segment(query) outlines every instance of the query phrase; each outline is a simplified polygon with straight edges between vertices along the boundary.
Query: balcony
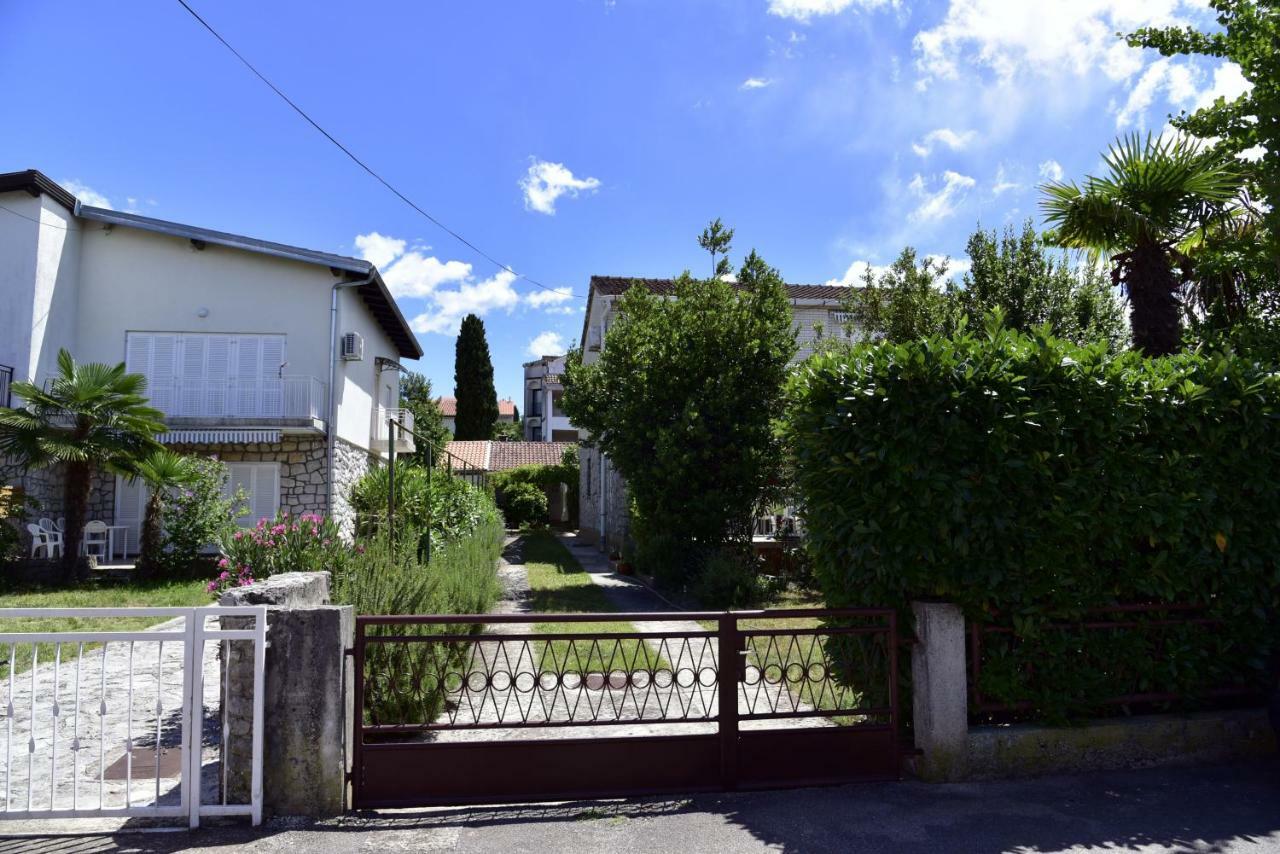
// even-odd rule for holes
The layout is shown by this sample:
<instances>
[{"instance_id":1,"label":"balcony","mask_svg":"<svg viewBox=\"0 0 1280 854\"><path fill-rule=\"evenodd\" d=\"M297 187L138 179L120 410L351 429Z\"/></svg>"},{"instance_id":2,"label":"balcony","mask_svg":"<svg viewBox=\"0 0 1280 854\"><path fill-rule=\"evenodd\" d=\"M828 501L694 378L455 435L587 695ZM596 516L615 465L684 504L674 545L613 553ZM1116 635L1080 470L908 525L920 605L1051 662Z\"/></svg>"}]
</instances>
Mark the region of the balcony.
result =
<instances>
[{"instance_id":1,"label":"balcony","mask_svg":"<svg viewBox=\"0 0 1280 854\"><path fill-rule=\"evenodd\" d=\"M414 429L414 417L411 410L399 408L376 407L374 411L374 422L372 429L373 449L382 452L389 452L389 426L388 421L393 419L397 422L395 448L396 453L411 453L416 451L413 434L400 429L400 425L410 430Z\"/></svg>"},{"instance_id":2,"label":"balcony","mask_svg":"<svg viewBox=\"0 0 1280 854\"><path fill-rule=\"evenodd\" d=\"M150 405L163 412L169 426L193 426L263 424L323 429L326 416L327 385L315 376L286 375L272 378L190 379L147 380Z\"/></svg>"}]
</instances>

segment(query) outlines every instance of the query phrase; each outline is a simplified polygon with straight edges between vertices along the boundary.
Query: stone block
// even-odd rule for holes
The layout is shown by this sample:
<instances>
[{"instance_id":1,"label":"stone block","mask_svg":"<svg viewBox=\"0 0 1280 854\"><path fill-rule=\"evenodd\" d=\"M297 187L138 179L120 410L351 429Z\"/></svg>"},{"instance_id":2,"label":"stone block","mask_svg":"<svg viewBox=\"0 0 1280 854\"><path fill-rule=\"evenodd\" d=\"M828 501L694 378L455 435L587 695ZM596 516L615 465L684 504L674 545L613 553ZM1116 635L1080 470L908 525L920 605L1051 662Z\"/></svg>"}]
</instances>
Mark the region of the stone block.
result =
<instances>
[{"instance_id":1,"label":"stone block","mask_svg":"<svg viewBox=\"0 0 1280 854\"><path fill-rule=\"evenodd\" d=\"M916 767L921 778L932 781L951 781L965 779L968 747L968 694L966 664L965 620L958 606L947 603L915 602L912 607L915 618L917 643L912 647L912 675L913 723L916 747L923 753Z\"/></svg>"}]
</instances>

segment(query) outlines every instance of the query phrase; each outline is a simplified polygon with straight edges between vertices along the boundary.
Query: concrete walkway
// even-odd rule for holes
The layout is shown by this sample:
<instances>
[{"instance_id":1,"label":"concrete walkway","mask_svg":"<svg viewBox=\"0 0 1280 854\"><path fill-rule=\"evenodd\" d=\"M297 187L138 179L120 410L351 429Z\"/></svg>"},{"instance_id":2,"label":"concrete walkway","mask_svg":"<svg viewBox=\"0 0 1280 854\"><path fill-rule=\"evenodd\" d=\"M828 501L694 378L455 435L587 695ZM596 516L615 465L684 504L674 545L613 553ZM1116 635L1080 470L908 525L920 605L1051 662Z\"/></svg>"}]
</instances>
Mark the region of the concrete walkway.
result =
<instances>
[{"instance_id":1,"label":"concrete walkway","mask_svg":"<svg viewBox=\"0 0 1280 854\"><path fill-rule=\"evenodd\" d=\"M137 854L175 854L179 852L303 852L323 854L448 851L460 854L650 854L718 852L722 854L979 854L1077 852L1164 854L1171 852L1280 852L1280 760L1265 762L1054 777L1025 781L937 785L918 783L874 784L817 789L499 807L447 808L354 815L332 822L275 821L256 831L242 827L159 834L120 832L50 838L0 838L0 854L92 854L121 850Z\"/></svg>"}]
</instances>

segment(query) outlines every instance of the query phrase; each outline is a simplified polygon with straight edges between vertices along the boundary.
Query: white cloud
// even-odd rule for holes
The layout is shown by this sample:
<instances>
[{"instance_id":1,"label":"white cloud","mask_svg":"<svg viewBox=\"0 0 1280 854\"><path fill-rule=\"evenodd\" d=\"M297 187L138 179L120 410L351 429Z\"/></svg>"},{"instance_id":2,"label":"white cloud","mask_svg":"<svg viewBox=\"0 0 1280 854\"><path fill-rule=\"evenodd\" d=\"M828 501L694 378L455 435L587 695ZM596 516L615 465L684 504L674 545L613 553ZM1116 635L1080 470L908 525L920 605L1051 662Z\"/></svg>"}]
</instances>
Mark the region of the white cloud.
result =
<instances>
[{"instance_id":1,"label":"white cloud","mask_svg":"<svg viewBox=\"0 0 1280 854\"><path fill-rule=\"evenodd\" d=\"M1056 160L1050 159L1039 164L1038 170L1040 177L1049 181L1061 181L1064 176L1064 169Z\"/></svg>"},{"instance_id":2,"label":"white cloud","mask_svg":"<svg viewBox=\"0 0 1280 854\"><path fill-rule=\"evenodd\" d=\"M107 197L77 179L70 179L60 182L61 186L76 197L83 204L89 206L110 209L115 208Z\"/></svg>"},{"instance_id":3,"label":"white cloud","mask_svg":"<svg viewBox=\"0 0 1280 854\"><path fill-rule=\"evenodd\" d=\"M568 349L561 334L553 331L544 331L531 340L527 347L527 353L537 358L546 355L560 355L565 353Z\"/></svg>"},{"instance_id":4,"label":"white cloud","mask_svg":"<svg viewBox=\"0 0 1280 854\"><path fill-rule=\"evenodd\" d=\"M917 173L907 187L920 201L920 205L908 216L911 222L936 222L949 217L955 213L955 206L977 182L971 177L948 170L943 173L941 187L935 190L930 190L923 176Z\"/></svg>"},{"instance_id":5,"label":"white cloud","mask_svg":"<svg viewBox=\"0 0 1280 854\"><path fill-rule=\"evenodd\" d=\"M556 202L563 194L574 198L582 191L592 192L600 186L601 182L594 177L578 178L563 164L534 159L524 177L518 182L524 194L526 209L549 215L554 215Z\"/></svg>"},{"instance_id":6,"label":"white cloud","mask_svg":"<svg viewBox=\"0 0 1280 854\"><path fill-rule=\"evenodd\" d=\"M946 15L938 26L918 32L913 43L922 80L957 78L964 64L989 70L1005 81L1027 71L1052 76L1065 73L1083 76L1098 68L1113 81L1126 79L1143 68L1142 54L1116 37L1116 32L1130 32L1142 26L1185 25L1204 17L1204 0L1000 0L950 0Z\"/></svg>"},{"instance_id":7,"label":"white cloud","mask_svg":"<svg viewBox=\"0 0 1280 854\"><path fill-rule=\"evenodd\" d=\"M741 84L739 88L745 91L762 89L771 85L774 81L767 78L753 77L749 77Z\"/></svg>"},{"instance_id":8,"label":"white cloud","mask_svg":"<svg viewBox=\"0 0 1280 854\"><path fill-rule=\"evenodd\" d=\"M1006 192L1021 189L1021 184L1015 181L1011 180L1007 173L1005 165L1002 163L998 165L996 176L992 186L992 194L998 196Z\"/></svg>"},{"instance_id":9,"label":"white cloud","mask_svg":"<svg viewBox=\"0 0 1280 854\"><path fill-rule=\"evenodd\" d=\"M404 253L407 244L405 240L385 236L375 231L367 234L357 235L354 242L362 258L380 268L385 267L398 257Z\"/></svg>"},{"instance_id":10,"label":"white cloud","mask_svg":"<svg viewBox=\"0 0 1280 854\"><path fill-rule=\"evenodd\" d=\"M536 308L555 306L573 299L572 291L558 290L538 290L528 294L524 300L527 305Z\"/></svg>"},{"instance_id":11,"label":"white cloud","mask_svg":"<svg viewBox=\"0 0 1280 854\"><path fill-rule=\"evenodd\" d=\"M942 145L954 151L960 151L969 146L977 137L977 133L971 130L960 132L945 127L933 130L924 136L920 142L913 143L912 148L919 157L927 157L937 145Z\"/></svg>"},{"instance_id":12,"label":"white cloud","mask_svg":"<svg viewBox=\"0 0 1280 854\"><path fill-rule=\"evenodd\" d=\"M1219 97L1224 97L1228 103L1253 89L1253 85L1243 77L1240 67L1235 62L1226 62L1215 69L1211 84L1197 96L1193 109L1198 109L1209 106Z\"/></svg>"},{"instance_id":13,"label":"white cloud","mask_svg":"<svg viewBox=\"0 0 1280 854\"><path fill-rule=\"evenodd\" d=\"M769 12L780 17L789 18L806 23L813 17L839 14L851 6L856 5L864 9L872 9L891 4L897 6L899 0L769 0Z\"/></svg>"},{"instance_id":14,"label":"white cloud","mask_svg":"<svg viewBox=\"0 0 1280 854\"><path fill-rule=\"evenodd\" d=\"M1168 102L1174 105L1186 105L1197 97L1196 69L1185 63L1175 63L1168 58L1158 60L1149 65L1132 87L1126 102L1116 115L1116 127L1123 128L1140 118L1161 91L1165 93Z\"/></svg>"},{"instance_id":15,"label":"white cloud","mask_svg":"<svg viewBox=\"0 0 1280 854\"><path fill-rule=\"evenodd\" d=\"M868 271L872 274L873 279L877 280L889 269L889 265L874 265L864 260L856 260L850 264L843 276L837 279L828 280L825 284L829 286L861 286Z\"/></svg>"},{"instance_id":16,"label":"white cloud","mask_svg":"<svg viewBox=\"0 0 1280 854\"><path fill-rule=\"evenodd\" d=\"M383 270L383 278L394 296L418 297L425 296L435 291L439 285L467 280L472 272L472 265L456 260L442 262L434 256L426 256L416 250L403 255L391 268Z\"/></svg>"},{"instance_id":17,"label":"white cloud","mask_svg":"<svg viewBox=\"0 0 1280 854\"><path fill-rule=\"evenodd\" d=\"M972 261L966 258L956 258L939 254L929 254L924 257L939 266L945 260L947 264L947 272L945 276L940 278L937 283L940 287L948 280L958 280L972 268Z\"/></svg>"},{"instance_id":18,"label":"white cloud","mask_svg":"<svg viewBox=\"0 0 1280 854\"><path fill-rule=\"evenodd\" d=\"M520 296L511 285L517 276L504 270L499 272L491 278L478 282L464 282L457 290L435 290L429 295L432 306L412 319L411 326L416 332L456 335L463 317L468 314L484 315L493 310L505 310L509 313L520 300Z\"/></svg>"}]
</instances>

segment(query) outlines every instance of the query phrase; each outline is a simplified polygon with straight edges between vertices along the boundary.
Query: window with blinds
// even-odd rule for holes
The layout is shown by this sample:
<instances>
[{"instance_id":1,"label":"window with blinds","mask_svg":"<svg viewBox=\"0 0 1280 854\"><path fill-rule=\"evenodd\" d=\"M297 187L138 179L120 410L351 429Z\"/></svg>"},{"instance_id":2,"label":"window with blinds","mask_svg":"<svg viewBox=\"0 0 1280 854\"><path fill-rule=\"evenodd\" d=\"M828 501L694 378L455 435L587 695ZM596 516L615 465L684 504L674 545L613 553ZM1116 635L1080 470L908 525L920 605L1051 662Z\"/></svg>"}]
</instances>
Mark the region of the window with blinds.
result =
<instances>
[{"instance_id":1,"label":"window with blinds","mask_svg":"<svg viewBox=\"0 0 1280 854\"><path fill-rule=\"evenodd\" d=\"M285 414L285 389L286 339L285 335L128 332L126 348L127 370L147 376L150 404L173 417L279 417Z\"/></svg>"}]
</instances>

